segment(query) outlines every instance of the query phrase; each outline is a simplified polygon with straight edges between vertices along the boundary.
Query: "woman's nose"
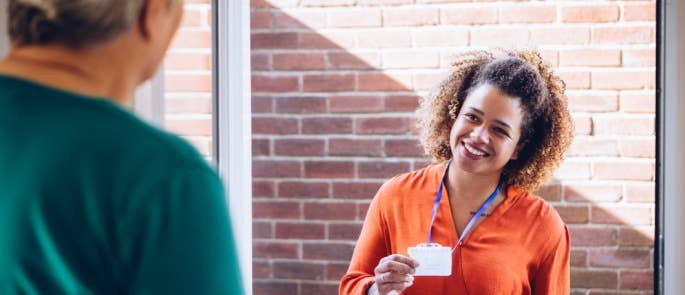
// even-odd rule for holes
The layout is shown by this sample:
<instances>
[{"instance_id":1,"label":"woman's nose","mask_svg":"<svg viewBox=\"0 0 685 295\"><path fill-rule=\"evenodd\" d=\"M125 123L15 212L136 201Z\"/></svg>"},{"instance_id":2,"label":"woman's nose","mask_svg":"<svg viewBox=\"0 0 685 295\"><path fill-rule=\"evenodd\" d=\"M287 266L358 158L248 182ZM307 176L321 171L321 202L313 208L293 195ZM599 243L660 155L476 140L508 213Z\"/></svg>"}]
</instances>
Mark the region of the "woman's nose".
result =
<instances>
[{"instance_id":1,"label":"woman's nose","mask_svg":"<svg viewBox=\"0 0 685 295\"><path fill-rule=\"evenodd\" d=\"M473 139L479 141L477 142L485 143L485 144L489 143L489 133L485 127L486 126L480 125L482 126L477 126L471 133L472 140Z\"/></svg>"}]
</instances>

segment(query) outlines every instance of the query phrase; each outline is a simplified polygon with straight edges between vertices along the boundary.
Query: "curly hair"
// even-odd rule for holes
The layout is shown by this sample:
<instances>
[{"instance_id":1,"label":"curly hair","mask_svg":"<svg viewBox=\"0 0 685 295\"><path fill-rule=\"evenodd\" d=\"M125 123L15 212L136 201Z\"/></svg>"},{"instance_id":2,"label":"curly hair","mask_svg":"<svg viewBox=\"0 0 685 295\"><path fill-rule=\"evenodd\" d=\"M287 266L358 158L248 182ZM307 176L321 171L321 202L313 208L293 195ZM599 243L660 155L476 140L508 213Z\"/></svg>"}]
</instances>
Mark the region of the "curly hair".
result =
<instances>
[{"instance_id":1,"label":"curly hair","mask_svg":"<svg viewBox=\"0 0 685 295\"><path fill-rule=\"evenodd\" d=\"M457 55L449 74L428 97L423 99L417 113L421 144L426 154L431 156L434 161L443 161L453 158L449 141L451 129L463 103L470 91L483 84L495 86L509 96L518 98L524 115L520 128L522 133L518 143L519 151L518 158L507 163L503 170L504 183L526 191L534 191L546 180L560 163L573 138L573 126L567 106L567 99L565 93L565 84L552 70L551 66L542 59L539 52L532 50L507 51L499 50L480 50L470 51Z\"/></svg>"}]
</instances>

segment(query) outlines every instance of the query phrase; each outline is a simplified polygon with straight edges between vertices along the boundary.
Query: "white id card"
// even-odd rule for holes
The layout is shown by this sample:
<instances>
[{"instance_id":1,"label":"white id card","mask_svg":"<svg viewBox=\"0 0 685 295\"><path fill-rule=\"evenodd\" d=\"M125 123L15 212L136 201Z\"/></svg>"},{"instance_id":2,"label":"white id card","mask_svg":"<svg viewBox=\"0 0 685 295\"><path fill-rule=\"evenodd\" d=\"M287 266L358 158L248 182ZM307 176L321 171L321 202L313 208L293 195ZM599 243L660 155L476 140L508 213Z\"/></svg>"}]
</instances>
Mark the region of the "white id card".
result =
<instances>
[{"instance_id":1,"label":"white id card","mask_svg":"<svg viewBox=\"0 0 685 295\"><path fill-rule=\"evenodd\" d=\"M451 275L452 265L452 248L440 246L439 244L422 244L415 247L408 247L408 255L419 262L419 266L415 270L415 276L447 276Z\"/></svg>"}]
</instances>

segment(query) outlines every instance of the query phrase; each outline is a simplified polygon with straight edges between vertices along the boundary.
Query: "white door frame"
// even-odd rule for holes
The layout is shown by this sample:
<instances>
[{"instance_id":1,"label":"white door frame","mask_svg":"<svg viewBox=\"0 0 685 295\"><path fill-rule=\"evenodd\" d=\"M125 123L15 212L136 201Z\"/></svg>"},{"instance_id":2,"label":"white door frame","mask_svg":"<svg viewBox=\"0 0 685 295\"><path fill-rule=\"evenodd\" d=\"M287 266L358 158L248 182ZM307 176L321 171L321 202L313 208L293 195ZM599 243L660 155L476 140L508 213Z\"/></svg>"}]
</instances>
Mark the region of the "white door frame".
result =
<instances>
[{"instance_id":1,"label":"white door frame","mask_svg":"<svg viewBox=\"0 0 685 295\"><path fill-rule=\"evenodd\" d=\"M660 224L664 227L658 232L656 237L663 247L663 256L659 258L663 263L663 271L662 282L655 282L658 286L663 283L662 294L681 294L685 289L685 281L683 277L685 269L685 213L685 157L682 153L685 148L685 86L685 23L685 3L677 0L665 0L660 3L660 13L663 17L663 30L660 54L660 75L661 79L659 87L663 90L658 100L660 100L659 140L658 161L661 165L657 168L662 176L657 184L659 193L659 207L662 212ZM656 254L662 249L654 249Z\"/></svg>"},{"instance_id":2,"label":"white door frame","mask_svg":"<svg viewBox=\"0 0 685 295\"><path fill-rule=\"evenodd\" d=\"M213 17L213 98L214 104L213 119L214 127L213 132L214 158L217 162L218 169L224 180L239 258L244 288L247 295L252 294L252 189L251 156L251 90L250 77L251 73L250 60L250 1L234 1L212 0Z\"/></svg>"}]
</instances>

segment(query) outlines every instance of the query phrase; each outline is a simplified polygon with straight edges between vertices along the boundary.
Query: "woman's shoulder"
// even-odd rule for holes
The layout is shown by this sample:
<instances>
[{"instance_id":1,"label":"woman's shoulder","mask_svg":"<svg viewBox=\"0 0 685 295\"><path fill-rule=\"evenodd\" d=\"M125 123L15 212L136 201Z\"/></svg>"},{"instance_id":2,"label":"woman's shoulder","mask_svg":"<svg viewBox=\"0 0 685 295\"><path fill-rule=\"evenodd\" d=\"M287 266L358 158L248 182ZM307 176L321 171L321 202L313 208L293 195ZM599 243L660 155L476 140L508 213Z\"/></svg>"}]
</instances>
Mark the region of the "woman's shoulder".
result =
<instances>
[{"instance_id":1,"label":"woman's shoulder","mask_svg":"<svg viewBox=\"0 0 685 295\"><path fill-rule=\"evenodd\" d=\"M524 216L518 216L523 220L527 220L531 222L531 227L538 231L546 232L550 235L561 235L565 230L565 224L554 206L539 196L531 192L519 191L515 188L509 188L508 197L516 197L515 211Z\"/></svg>"},{"instance_id":2,"label":"woman's shoulder","mask_svg":"<svg viewBox=\"0 0 685 295\"><path fill-rule=\"evenodd\" d=\"M444 162L437 164L432 164L420 169L396 175L384 183L379 190L377 196L382 201L388 201L388 199L392 199L396 202L398 198L415 196L416 192L430 190L439 182L440 176L445 166Z\"/></svg>"}]
</instances>

